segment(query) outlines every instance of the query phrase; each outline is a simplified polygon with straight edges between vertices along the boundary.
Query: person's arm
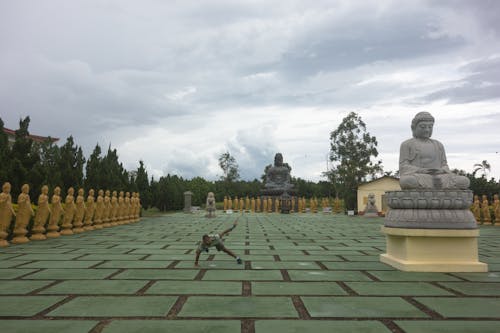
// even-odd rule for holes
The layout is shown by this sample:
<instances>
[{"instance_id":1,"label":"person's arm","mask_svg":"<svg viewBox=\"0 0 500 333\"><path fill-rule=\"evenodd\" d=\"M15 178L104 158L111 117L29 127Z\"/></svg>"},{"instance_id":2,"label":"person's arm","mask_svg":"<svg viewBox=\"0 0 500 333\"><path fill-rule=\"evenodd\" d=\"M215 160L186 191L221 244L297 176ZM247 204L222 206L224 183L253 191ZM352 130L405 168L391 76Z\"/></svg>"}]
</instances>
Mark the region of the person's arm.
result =
<instances>
[{"instance_id":1,"label":"person's arm","mask_svg":"<svg viewBox=\"0 0 500 333\"><path fill-rule=\"evenodd\" d=\"M233 226L231 227L219 234L221 238L225 235L232 231L236 227L237 223L237 222L236 220L233 224Z\"/></svg>"},{"instance_id":2,"label":"person's arm","mask_svg":"<svg viewBox=\"0 0 500 333\"><path fill-rule=\"evenodd\" d=\"M201 251L198 248L195 253L195 264L193 265L197 266L199 265L198 263Z\"/></svg>"}]
</instances>

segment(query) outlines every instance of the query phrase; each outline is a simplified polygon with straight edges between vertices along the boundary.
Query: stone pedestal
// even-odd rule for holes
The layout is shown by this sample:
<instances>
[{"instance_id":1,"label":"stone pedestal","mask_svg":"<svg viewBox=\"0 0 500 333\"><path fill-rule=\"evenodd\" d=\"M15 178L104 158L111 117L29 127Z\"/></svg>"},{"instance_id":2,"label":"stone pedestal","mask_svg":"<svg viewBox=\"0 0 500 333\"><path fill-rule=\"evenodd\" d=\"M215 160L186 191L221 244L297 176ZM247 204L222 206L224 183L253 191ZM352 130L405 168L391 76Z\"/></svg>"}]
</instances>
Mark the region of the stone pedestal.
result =
<instances>
[{"instance_id":1,"label":"stone pedestal","mask_svg":"<svg viewBox=\"0 0 500 333\"><path fill-rule=\"evenodd\" d=\"M379 216L378 212L369 212L365 213L361 216L364 217L371 217L369 218L375 217L379 217Z\"/></svg>"},{"instance_id":2,"label":"stone pedestal","mask_svg":"<svg viewBox=\"0 0 500 333\"><path fill-rule=\"evenodd\" d=\"M468 190L407 190L403 191L392 191L386 192L387 203L390 208L386 216L384 225L388 227L403 228L444 229L477 229L477 224L475 218L469 208L472 202L473 196L472 191Z\"/></svg>"},{"instance_id":3,"label":"stone pedestal","mask_svg":"<svg viewBox=\"0 0 500 333\"><path fill-rule=\"evenodd\" d=\"M46 240L47 238L44 234L46 230L45 229L43 226L40 225L38 226L33 227L31 231L32 233L31 237L28 239L33 240Z\"/></svg>"},{"instance_id":4,"label":"stone pedestal","mask_svg":"<svg viewBox=\"0 0 500 333\"><path fill-rule=\"evenodd\" d=\"M475 218L469 209L472 202L472 192L468 190L407 190L386 192L389 208L382 231L386 235L387 253L380 255L380 261L404 271L437 272L486 272L488 269L487 265L478 261L478 240L479 232Z\"/></svg>"},{"instance_id":5,"label":"stone pedestal","mask_svg":"<svg viewBox=\"0 0 500 333\"><path fill-rule=\"evenodd\" d=\"M192 197L193 193L189 191L185 191L187 192L184 192L184 210L183 208L184 213L191 213L192 199Z\"/></svg>"},{"instance_id":6,"label":"stone pedestal","mask_svg":"<svg viewBox=\"0 0 500 333\"><path fill-rule=\"evenodd\" d=\"M0 247L7 247L9 246L9 242L6 239L8 235L5 231L1 230L0 231Z\"/></svg>"},{"instance_id":7,"label":"stone pedestal","mask_svg":"<svg viewBox=\"0 0 500 333\"><path fill-rule=\"evenodd\" d=\"M50 224L47 226L47 230L46 237L49 238L55 238L60 237L59 228L59 227L55 222L54 224Z\"/></svg>"},{"instance_id":8,"label":"stone pedestal","mask_svg":"<svg viewBox=\"0 0 500 333\"><path fill-rule=\"evenodd\" d=\"M382 232L386 235L387 249L387 253L380 255L380 261L403 271L430 272L488 272L488 265L478 261L478 246L477 239L479 235L479 230L421 229L414 229L382 227Z\"/></svg>"},{"instance_id":9,"label":"stone pedestal","mask_svg":"<svg viewBox=\"0 0 500 333\"><path fill-rule=\"evenodd\" d=\"M60 234L63 235L73 235L74 233L72 229L73 228L73 224L70 222L65 221L61 226L61 229Z\"/></svg>"},{"instance_id":10,"label":"stone pedestal","mask_svg":"<svg viewBox=\"0 0 500 333\"><path fill-rule=\"evenodd\" d=\"M12 244L22 244L27 243L30 241L26 236L27 232L28 232L26 228L24 227L18 227L14 229L13 234L14 236L12 240L11 241Z\"/></svg>"}]
</instances>

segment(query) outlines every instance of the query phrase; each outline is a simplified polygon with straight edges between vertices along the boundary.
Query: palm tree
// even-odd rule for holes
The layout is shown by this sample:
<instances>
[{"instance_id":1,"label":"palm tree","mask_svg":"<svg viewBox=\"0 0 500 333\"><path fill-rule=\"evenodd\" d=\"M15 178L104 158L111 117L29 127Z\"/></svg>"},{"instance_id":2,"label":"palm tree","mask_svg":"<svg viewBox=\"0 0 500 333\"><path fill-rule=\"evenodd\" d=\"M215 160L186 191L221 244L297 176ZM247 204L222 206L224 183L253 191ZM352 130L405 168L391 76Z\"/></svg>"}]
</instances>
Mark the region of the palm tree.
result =
<instances>
[{"instance_id":1,"label":"palm tree","mask_svg":"<svg viewBox=\"0 0 500 333\"><path fill-rule=\"evenodd\" d=\"M488 160L484 160L480 163L474 164L473 176L475 177L476 173L481 170L482 172L483 177L485 177L488 171L489 172L491 169L491 165L486 161Z\"/></svg>"}]
</instances>

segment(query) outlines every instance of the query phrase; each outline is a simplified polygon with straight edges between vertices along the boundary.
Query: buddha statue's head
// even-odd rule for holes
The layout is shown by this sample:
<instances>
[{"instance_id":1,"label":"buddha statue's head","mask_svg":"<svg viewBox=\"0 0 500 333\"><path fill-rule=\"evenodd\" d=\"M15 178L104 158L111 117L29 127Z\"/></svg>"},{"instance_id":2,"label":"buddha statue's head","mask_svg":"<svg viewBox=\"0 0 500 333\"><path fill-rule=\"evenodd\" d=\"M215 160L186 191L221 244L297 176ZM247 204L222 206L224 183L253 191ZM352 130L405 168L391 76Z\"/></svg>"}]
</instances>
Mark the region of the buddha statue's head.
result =
<instances>
[{"instance_id":1,"label":"buddha statue's head","mask_svg":"<svg viewBox=\"0 0 500 333\"><path fill-rule=\"evenodd\" d=\"M418 138L428 138L432 135L432 131L434 123L434 117L428 112L423 111L416 114L412 121L411 126L413 137Z\"/></svg>"},{"instance_id":2,"label":"buddha statue's head","mask_svg":"<svg viewBox=\"0 0 500 333\"><path fill-rule=\"evenodd\" d=\"M11 184L9 182L5 182L3 185L2 189L4 193L10 193L11 189Z\"/></svg>"},{"instance_id":3,"label":"buddha statue's head","mask_svg":"<svg viewBox=\"0 0 500 333\"><path fill-rule=\"evenodd\" d=\"M277 153L275 156L274 161L274 165L277 166L282 166L283 164L283 157L281 153Z\"/></svg>"}]
</instances>

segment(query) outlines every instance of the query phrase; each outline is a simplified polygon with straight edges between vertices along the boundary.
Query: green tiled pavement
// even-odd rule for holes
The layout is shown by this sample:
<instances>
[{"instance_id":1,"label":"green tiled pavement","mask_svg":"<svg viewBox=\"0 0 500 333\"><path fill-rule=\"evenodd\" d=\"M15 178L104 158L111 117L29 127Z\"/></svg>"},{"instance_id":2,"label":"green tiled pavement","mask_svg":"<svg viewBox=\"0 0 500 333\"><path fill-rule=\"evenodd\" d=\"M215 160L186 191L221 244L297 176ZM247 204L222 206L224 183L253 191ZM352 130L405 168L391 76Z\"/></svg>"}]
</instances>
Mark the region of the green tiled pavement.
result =
<instances>
[{"instance_id":1,"label":"green tiled pavement","mask_svg":"<svg viewBox=\"0 0 500 333\"><path fill-rule=\"evenodd\" d=\"M109 261L103 262L95 268L162 268L164 269L172 263L172 261L149 261L139 260L135 261L129 260L125 261L119 260Z\"/></svg>"},{"instance_id":2,"label":"green tiled pavement","mask_svg":"<svg viewBox=\"0 0 500 333\"><path fill-rule=\"evenodd\" d=\"M475 296L500 296L500 283L485 283L459 282L449 282L447 283L441 283L439 284L449 288L457 291L466 295Z\"/></svg>"},{"instance_id":3,"label":"green tiled pavement","mask_svg":"<svg viewBox=\"0 0 500 333\"><path fill-rule=\"evenodd\" d=\"M499 333L499 321L463 321L447 320L445 321L395 321L395 323L407 333L447 333L451 332L456 333Z\"/></svg>"},{"instance_id":4,"label":"green tiled pavement","mask_svg":"<svg viewBox=\"0 0 500 333\"><path fill-rule=\"evenodd\" d=\"M69 332L74 333L84 333L89 332L92 328L98 324L98 321L66 320L25 320L0 320L0 325L2 332L15 333L25 333L29 332L44 333L65 333Z\"/></svg>"},{"instance_id":5,"label":"green tiled pavement","mask_svg":"<svg viewBox=\"0 0 500 333\"><path fill-rule=\"evenodd\" d=\"M340 286L335 283L329 282L252 282L252 294L257 295L346 295L346 293Z\"/></svg>"},{"instance_id":6,"label":"green tiled pavement","mask_svg":"<svg viewBox=\"0 0 500 333\"><path fill-rule=\"evenodd\" d=\"M56 303L57 303L65 298L64 296L25 296L21 297L15 296L0 296L0 317L11 316L30 317L38 313Z\"/></svg>"},{"instance_id":7,"label":"green tiled pavement","mask_svg":"<svg viewBox=\"0 0 500 333\"><path fill-rule=\"evenodd\" d=\"M319 271L315 270L314 271L292 270L287 270L290 276L292 281L372 281L369 277L361 272L357 271L327 271L323 270Z\"/></svg>"},{"instance_id":8,"label":"green tiled pavement","mask_svg":"<svg viewBox=\"0 0 500 333\"><path fill-rule=\"evenodd\" d=\"M64 279L103 279L118 271L115 269L61 269L46 269L30 275L25 277L25 279Z\"/></svg>"},{"instance_id":9,"label":"green tiled pavement","mask_svg":"<svg viewBox=\"0 0 500 333\"><path fill-rule=\"evenodd\" d=\"M282 276L279 270L266 270L262 271L254 270L246 270L242 271L236 270L226 270L222 271L218 270L208 270L202 280L283 280Z\"/></svg>"},{"instance_id":10,"label":"green tiled pavement","mask_svg":"<svg viewBox=\"0 0 500 333\"><path fill-rule=\"evenodd\" d=\"M211 297L199 296L194 296L189 298L179 314L179 317L272 317L298 317L297 313L290 298L283 297L229 297L215 296Z\"/></svg>"},{"instance_id":11,"label":"green tiled pavement","mask_svg":"<svg viewBox=\"0 0 500 333\"><path fill-rule=\"evenodd\" d=\"M301 297L307 309L312 317L346 317L350 318L363 317L373 318L374 317L396 317L394 318L411 317L418 318L423 317L427 317L425 314L402 299L395 297L372 297L368 298L364 297L339 297L335 298L315 297Z\"/></svg>"},{"instance_id":12,"label":"green tiled pavement","mask_svg":"<svg viewBox=\"0 0 500 333\"><path fill-rule=\"evenodd\" d=\"M39 260L39 261L27 263L17 267L24 268L88 268L98 264L102 261L67 261L69 260L61 261Z\"/></svg>"},{"instance_id":13,"label":"green tiled pavement","mask_svg":"<svg viewBox=\"0 0 500 333\"><path fill-rule=\"evenodd\" d=\"M500 306L500 298L441 298L417 297L416 300L444 316L450 318L456 317L463 318L498 318Z\"/></svg>"},{"instance_id":14,"label":"green tiled pavement","mask_svg":"<svg viewBox=\"0 0 500 333\"><path fill-rule=\"evenodd\" d=\"M240 321L234 320L205 320L201 321L185 320L177 320L173 321L161 320L115 320L103 329L102 333L149 333L168 332L191 333L209 332L224 333L230 333L239 332L241 326Z\"/></svg>"},{"instance_id":15,"label":"green tiled pavement","mask_svg":"<svg viewBox=\"0 0 500 333\"><path fill-rule=\"evenodd\" d=\"M241 295L242 291L242 283L240 282L205 281L157 281L144 293L149 294L168 294L172 295L187 294L203 294L226 295Z\"/></svg>"},{"instance_id":16,"label":"green tiled pavement","mask_svg":"<svg viewBox=\"0 0 500 333\"><path fill-rule=\"evenodd\" d=\"M376 321L339 321L313 320L303 321L281 320L257 320L255 323L255 333L302 333L306 332L323 333L382 333L386 332L388 333L392 332L381 323Z\"/></svg>"},{"instance_id":17,"label":"green tiled pavement","mask_svg":"<svg viewBox=\"0 0 500 333\"><path fill-rule=\"evenodd\" d=\"M156 269L128 269L123 272L117 275L113 276L113 279L137 279L141 280L150 279L160 279L175 280L179 279L184 280L191 280L195 277L199 270L178 270Z\"/></svg>"},{"instance_id":18,"label":"green tiled pavement","mask_svg":"<svg viewBox=\"0 0 500 333\"><path fill-rule=\"evenodd\" d=\"M10 294L14 294L21 295L27 294L35 290L51 284L54 281L31 281L11 280L6 281L2 281L0 284L1 285L0 290L0 294L6 295Z\"/></svg>"},{"instance_id":19,"label":"green tiled pavement","mask_svg":"<svg viewBox=\"0 0 500 333\"><path fill-rule=\"evenodd\" d=\"M6 268L10 268L14 267L31 262L32 261L27 261L9 260L4 260L8 258L2 257L0 257L0 269Z\"/></svg>"},{"instance_id":20,"label":"green tiled pavement","mask_svg":"<svg viewBox=\"0 0 500 333\"><path fill-rule=\"evenodd\" d=\"M316 263L312 262L300 262L290 261L292 262L282 261L278 262L274 261L267 261L269 262L262 261L252 262L252 269L321 269Z\"/></svg>"},{"instance_id":21,"label":"green tiled pavement","mask_svg":"<svg viewBox=\"0 0 500 333\"><path fill-rule=\"evenodd\" d=\"M382 281L386 281L387 282L392 281L396 282L401 281L399 282L407 281L405 282L420 281L462 281L456 277L449 274L443 273L437 273L415 272L391 271L369 271L369 273ZM483 274L481 273L474 273L477 274Z\"/></svg>"},{"instance_id":22,"label":"green tiled pavement","mask_svg":"<svg viewBox=\"0 0 500 333\"><path fill-rule=\"evenodd\" d=\"M245 265L237 264L235 259L229 261L201 261L199 263L199 268L206 269L225 269L238 270L245 269ZM192 260L179 262L174 268L190 268L190 269L194 268L194 256Z\"/></svg>"},{"instance_id":23,"label":"green tiled pavement","mask_svg":"<svg viewBox=\"0 0 500 333\"><path fill-rule=\"evenodd\" d=\"M393 295L402 296L452 296L453 294L445 290L427 283L421 282L375 282L346 282L347 286L348 286L360 295L370 295L389 296Z\"/></svg>"},{"instance_id":24,"label":"green tiled pavement","mask_svg":"<svg viewBox=\"0 0 500 333\"><path fill-rule=\"evenodd\" d=\"M156 317L165 316L176 300L176 297L162 296L144 296L140 297L126 296L110 296L92 297L82 296L74 299L69 302L64 304L46 315L48 316L77 317L124 317L151 316Z\"/></svg>"},{"instance_id":25,"label":"green tiled pavement","mask_svg":"<svg viewBox=\"0 0 500 333\"><path fill-rule=\"evenodd\" d=\"M379 254L385 251L385 239L379 228L384 220L317 214L217 214L216 219L205 219L201 213L188 215L177 213L125 225L0 249L0 332L169 332L240 332L244 333L319 332L394 332L398 333L439 332L495 332L500 323L500 227L481 227L479 252L482 260L490 265L489 273L426 273L402 272L379 262ZM239 266L233 258L214 249L201 255L199 267L194 266L196 244L204 233L222 230L230 226L238 216L239 226L225 238L225 244L245 261Z\"/></svg>"},{"instance_id":26,"label":"green tiled pavement","mask_svg":"<svg viewBox=\"0 0 500 333\"><path fill-rule=\"evenodd\" d=\"M0 269L0 280L9 279L14 279L21 276L25 275L29 273L35 272L38 270L36 269L26 269L12 268L8 268L6 269Z\"/></svg>"},{"instance_id":27,"label":"green tiled pavement","mask_svg":"<svg viewBox=\"0 0 500 333\"><path fill-rule=\"evenodd\" d=\"M134 294L148 283L150 281L124 280L99 280L95 281L79 280L67 280L69 281L64 281L48 288L40 292L40 294L84 294Z\"/></svg>"}]
</instances>

